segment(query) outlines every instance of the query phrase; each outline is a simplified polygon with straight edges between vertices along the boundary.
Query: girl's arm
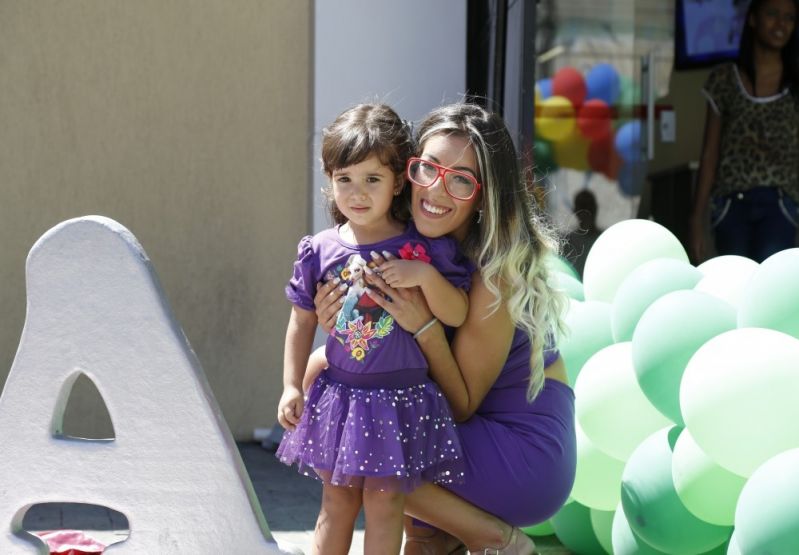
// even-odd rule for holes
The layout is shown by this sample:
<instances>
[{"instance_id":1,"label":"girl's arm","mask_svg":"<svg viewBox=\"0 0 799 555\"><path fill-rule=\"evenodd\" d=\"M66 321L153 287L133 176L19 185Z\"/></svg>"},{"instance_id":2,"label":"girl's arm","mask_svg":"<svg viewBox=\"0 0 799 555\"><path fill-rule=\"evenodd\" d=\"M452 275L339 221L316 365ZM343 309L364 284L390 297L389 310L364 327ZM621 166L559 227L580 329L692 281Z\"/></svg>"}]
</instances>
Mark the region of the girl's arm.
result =
<instances>
[{"instance_id":1,"label":"girl's arm","mask_svg":"<svg viewBox=\"0 0 799 555\"><path fill-rule=\"evenodd\" d=\"M417 341L428 362L431 373L449 402L456 420L461 421L468 419L477 409L495 382L508 356L515 329L504 303L492 313L493 294L484 285L479 274L475 273L469 295L470 307L465 323L457 329L451 350L441 325L436 324L418 336ZM375 275L370 281L383 293L391 297L391 302L379 294L367 290L371 297L391 314L399 325L411 332L418 330L426 321L425 311L420 306L420 299L390 288Z\"/></svg>"},{"instance_id":2,"label":"girl's arm","mask_svg":"<svg viewBox=\"0 0 799 555\"><path fill-rule=\"evenodd\" d=\"M714 181L719 158L721 127L721 118L708 102L706 110L706 117L703 144L694 205L690 218L691 230L691 254L696 264L704 259L705 250L704 245L705 221L711 192Z\"/></svg>"},{"instance_id":3,"label":"girl's arm","mask_svg":"<svg viewBox=\"0 0 799 555\"><path fill-rule=\"evenodd\" d=\"M405 260L393 259L381 264L378 269L385 283L394 288L401 288L420 287L424 296L433 315L446 325L457 327L461 326L466 319L469 308L469 297L465 291L456 287L445 278L433 265L417 260Z\"/></svg>"},{"instance_id":4,"label":"girl's arm","mask_svg":"<svg viewBox=\"0 0 799 555\"><path fill-rule=\"evenodd\" d=\"M304 406L302 381L312 346L317 321L315 312L305 310L293 305L285 340L283 382L284 389L278 407L278 420L281 425L288 430L294 430L299 422Z\"/></svg>"}]
</instances>

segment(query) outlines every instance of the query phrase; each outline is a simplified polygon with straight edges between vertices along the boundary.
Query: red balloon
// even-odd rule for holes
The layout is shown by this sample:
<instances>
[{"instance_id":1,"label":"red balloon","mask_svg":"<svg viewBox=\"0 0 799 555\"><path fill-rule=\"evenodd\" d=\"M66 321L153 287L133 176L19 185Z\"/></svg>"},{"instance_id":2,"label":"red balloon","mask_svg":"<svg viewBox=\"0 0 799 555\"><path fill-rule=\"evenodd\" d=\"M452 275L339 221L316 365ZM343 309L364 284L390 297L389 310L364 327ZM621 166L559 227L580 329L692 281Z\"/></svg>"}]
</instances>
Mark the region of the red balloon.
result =
<instances>
[{"instance_id":1,"label":"red balloon","mask_svg":"<svg viewBox=\"0 0 799 555\"><path fill-rule=\"evenodd\" d=\"M575 107L579 108L585 100L587 93L587 87L583 76L577 69L570 67L564 67L557 71L552 80L552 95L563 96L569 99Z\"/></svg>"},{"instance_id":2,"label":"red balloon","mask_svg":"<svg viewBox=\"0 0 799 555\"><path fill-rule=\"evenodd\" d=\"M592 99L585 102L578 111L577 118L577 125L582 135L590 139L596 139L610 134L611 128L611 110L607 103L599 99Z\"/></svg>"},{"instance_id":3,"label":"red balloon","mask_svg":"<svg viewBox=\"0 0 799 555\"><path fill-rule=\"evenodd\" d=\"M593 171L601 173L611 180L616 180L622 161L615 149L613 134L609 133L592 141L589 146L587 156L588 162L590 167Z\"/></svg>"}]
</instances>

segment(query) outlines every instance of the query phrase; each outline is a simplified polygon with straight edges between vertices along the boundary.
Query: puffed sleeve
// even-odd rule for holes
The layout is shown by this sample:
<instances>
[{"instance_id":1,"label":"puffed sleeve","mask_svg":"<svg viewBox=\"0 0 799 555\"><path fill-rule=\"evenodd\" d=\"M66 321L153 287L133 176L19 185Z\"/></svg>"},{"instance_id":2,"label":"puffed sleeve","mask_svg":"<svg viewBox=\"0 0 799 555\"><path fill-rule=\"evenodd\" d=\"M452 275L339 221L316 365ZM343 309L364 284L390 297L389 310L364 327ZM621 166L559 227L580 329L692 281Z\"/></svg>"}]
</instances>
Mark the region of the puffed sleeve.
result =
<instances>
[{"instance_id":1,"label":"puffed sleeve","mask_svg":"<svg viewBox=\"0 0 799 555\"><path fill-rule=\"evenodd\" d=\"M713 110L717 115L721 115L726 107L726 96L725 92L729 87L729 83L733 67L729 64L725 64L715 68L710 72L702 89L702 93L705 97Z\"/></svg>"},{"instance_id":2,"label":"puffed sleeve","mask_svg":"<svg viewBox=\"0 0 799 555\"><path fill-rule=\"evenodd\" d=\"M299 243L297 258L293 266L293 274L285 289L287 299L293 304L301 308L312 311L315 307L313 301L315 293L315 286L319 279L318 261L313 249L312 236L304 236Z\"/></svg>"},{"instance_id":3,"label":"puffed sleeve","mask_svg":"<svg viewBox=\"0 0 799 555\"><path fill-rule=\"evenodd\" d=\"M472 275L476 269L475 265L465 256L461 252L456 241L448 237L440 237L442 238L429 239L431 251L431 262L442 275L451 283L456 287L464 290L468 292L470 289Z\"/></svg>"}]
</instances>

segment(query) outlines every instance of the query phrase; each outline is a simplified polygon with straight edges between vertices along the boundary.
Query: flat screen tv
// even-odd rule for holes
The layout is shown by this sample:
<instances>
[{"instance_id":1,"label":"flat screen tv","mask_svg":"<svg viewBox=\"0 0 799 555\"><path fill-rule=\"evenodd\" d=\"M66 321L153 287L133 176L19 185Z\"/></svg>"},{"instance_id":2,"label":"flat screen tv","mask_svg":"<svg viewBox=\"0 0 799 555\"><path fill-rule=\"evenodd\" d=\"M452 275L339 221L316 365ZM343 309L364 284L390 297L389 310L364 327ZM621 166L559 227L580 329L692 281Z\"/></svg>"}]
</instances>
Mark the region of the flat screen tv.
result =
<instances>
[{"instance_id":1,"label":"flat screen tv","mask_svg":"<svg viewBox=\"0 0 799 555\"><path fill-rule=\"evenodd\" d=\"M676 0L675 20L675 69L689 69L705 67L736 59L746 11L750 0Z\"/></svg>"}]
</instances>

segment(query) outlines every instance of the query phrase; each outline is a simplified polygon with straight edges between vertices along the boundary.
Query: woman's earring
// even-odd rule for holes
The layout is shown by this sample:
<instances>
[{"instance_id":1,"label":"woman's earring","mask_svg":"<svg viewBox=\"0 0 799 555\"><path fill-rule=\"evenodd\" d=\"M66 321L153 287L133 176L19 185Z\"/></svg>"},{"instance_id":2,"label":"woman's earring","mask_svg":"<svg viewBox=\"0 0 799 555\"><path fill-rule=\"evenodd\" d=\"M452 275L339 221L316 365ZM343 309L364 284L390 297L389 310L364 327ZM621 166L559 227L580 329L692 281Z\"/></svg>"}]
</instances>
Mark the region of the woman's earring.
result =
<instances>
[{"instance_id":1,"label":"woman's earring","mask_svg":"<svg viewBox=\"0 0 799 555\"><path fill-rule=\"evenodd\" d=\"M476 223L479 224L481 223L483 216L483 211L484 210L480 209L478 211L478 217Z\"/></svg>"},{"instance_id":2,"label":"woman's earring","mask_svg":"<svg viewBox=\"0 0 799 555\"><path fill-rule=\"evenodd\" d=\"M399 190L395 190L393 194L395 197L400 195L402 191L401 189L397 189Z\"/></svg>"}]
</instances>

